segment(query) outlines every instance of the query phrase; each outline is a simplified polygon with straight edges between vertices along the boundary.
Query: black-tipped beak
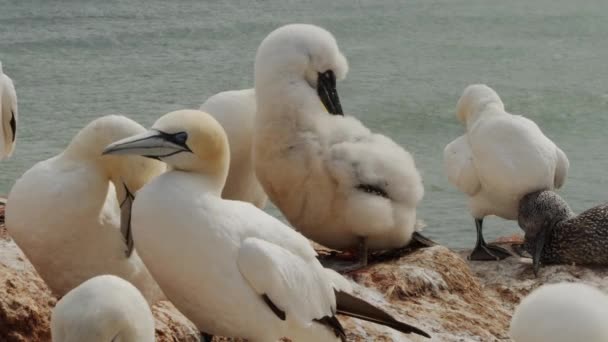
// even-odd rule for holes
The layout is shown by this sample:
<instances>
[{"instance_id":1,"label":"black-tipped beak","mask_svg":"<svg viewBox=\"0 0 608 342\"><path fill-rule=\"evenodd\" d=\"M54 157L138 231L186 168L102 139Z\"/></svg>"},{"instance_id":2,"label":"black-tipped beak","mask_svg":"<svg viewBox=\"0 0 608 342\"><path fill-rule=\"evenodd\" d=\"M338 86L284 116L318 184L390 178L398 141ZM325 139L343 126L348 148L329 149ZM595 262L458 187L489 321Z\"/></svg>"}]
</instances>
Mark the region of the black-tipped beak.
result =
<instances>
[{"instance_id":1,"label":"black-tipped beak","mask_svg":"<svg viewBox=\"0 0 608 342\"><path fill-rule=\"evenodd\" d=\"M321 101L326 108L329 113L333 115L343 115L343 111L341 106L339 97L336 88L336 78L334 73L331 69L323 73L318 73L317 89L318 95Z\"/></svg>"},{"instance_id":2,"label":"black-tipped beak","mask_svg":"<svg viewBox=\"0 0 608 342\"><path fill-rule=\"evenodd\" d=\"M107 155L139 155L155 159L159 159L171 156L183 152L192 152L186 143L188 136L186 132L168 133L156 130L151 130L145 133L120 140L109 145L105 148L102 154Z\"/></svg>"},{"instance_id":3,"label":"black-tipped beak","mask_svg":"<svg viewBox=\"0 0 608 342\"><path fill-rule=\"evenodd\" d=\"M540 267L540 262L542 255L543 250L546 240L546 236L548 228L543 227L537 235L536 237L534 253L533 254L533 268L534 274L537 278Z\"/></svg>"}]
</instances>

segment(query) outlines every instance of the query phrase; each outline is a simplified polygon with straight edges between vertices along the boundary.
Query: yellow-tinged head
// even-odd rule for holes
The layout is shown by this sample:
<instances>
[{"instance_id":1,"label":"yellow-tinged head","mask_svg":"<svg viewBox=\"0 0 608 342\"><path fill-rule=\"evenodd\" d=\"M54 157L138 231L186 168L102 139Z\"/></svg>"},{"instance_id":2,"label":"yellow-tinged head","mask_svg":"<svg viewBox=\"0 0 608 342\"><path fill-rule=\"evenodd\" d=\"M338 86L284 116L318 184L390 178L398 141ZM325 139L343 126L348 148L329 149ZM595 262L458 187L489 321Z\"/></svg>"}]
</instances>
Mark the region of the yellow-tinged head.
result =
<instances>
[{"instance_id":1,"label":"yellow-tinged head","mask_svg":"<svg viewBox=\"0 0 608 342\"><path fill-rule=\"evenodd\" d=\"M473 84L466 87L457 104L457 117L461 123L466 124L470 118L484 109L487 105L496 105L499 109L504 111L504 105L501 99L493 89L484 84Z\"/></svg>"},{"instance_id":2,"label":"yellow-tinged head","mask_svg":"<svg viewBox=\"0 0 608 342\"><path fill-rule=\"evenodd\" d=\"M138 134L111 144L106 147L103 152L104 155L115 155L119 154L132 155L138 155L163 161L169 165L172 169L187 172L195 172L203 174L212 178L223 185L227 175L229 163L229 148L227 136L221 125L211 116L204 112L196 110L180 110L166 114L156 121L150 130L142 134Z\"/></svg>"},{"instance_id":3,"label":"yellow-tinged head","mask_svg":"<svg viewBox=\"0 0 608 342\"><path fill-rule=\"evenodd\" d=\"M165 170L165 166L160 162L136 156L128 158L121 158L114 156L101 156L104 147L115 141L144 132L145 128L136 122L126 117L118 115L107 115L94 120L82 129L72 140L64 152L63 157L77 161L87 161L95 163L103 170L114 184L119 194L119 202L125 198L122 194L125 185L130 191L134 192Z\"/></svg>"}]
</instances>

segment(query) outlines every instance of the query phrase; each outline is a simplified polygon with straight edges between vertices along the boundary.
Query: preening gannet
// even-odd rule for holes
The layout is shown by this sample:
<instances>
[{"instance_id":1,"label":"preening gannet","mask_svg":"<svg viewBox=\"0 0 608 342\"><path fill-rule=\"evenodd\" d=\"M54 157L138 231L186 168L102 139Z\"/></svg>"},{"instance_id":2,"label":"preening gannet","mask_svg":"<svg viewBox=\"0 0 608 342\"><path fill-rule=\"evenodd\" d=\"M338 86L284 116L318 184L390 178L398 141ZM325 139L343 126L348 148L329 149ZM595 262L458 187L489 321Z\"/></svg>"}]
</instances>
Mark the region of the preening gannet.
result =
<instances>
[{"instance_id":1,"label":"preening gannet","mask_svg":"<svg viewBox=\"0 0 608 342\"><path fill-rule=\"evenodd\" d=\"M608 299L604 293L594 287L580 283L561 283L544 285L530 293L515 310L511 323L509 334L515 342L603 342L608 341Z\"/></svg>"},{"instance_id":2,"label":"preening gannet","mask_svg":"<svg viewBox=\"0 0 608 342\"><path fill-rule=\"evenodd\" d=\"M113 274L127 280L136 286L151 304L163 297L162 292L136 253L130 253L131 235L127 225L121 226L120 203L127 204L131 200L128 190L135 192L151 179L164 171L166 165L157 161L137 156L126 158L101 155L103 148L112 142L145 131L142 126L123 116L109 115L95 120L82 129L63 152L56 156L36 164L21 176L10 191L6 208L6 226L11 236L19 246L56 296L60 297L89 278L103 274Z\"/></svg>"},{"instance_id":3,"label":"preening gannet","mask_svg":"<svg viewBox=\"0 0 608 342\"><path fill-rule=\"evenodd\" d=\"M155 342L154 318L147 302L138 289L128 282L118 277L110 275L102 275L91 278L69 292L58 302L52 313L51 320L52 342Z\"/></svg>"},{"instance_id":4,"label":"preening gannet","mask_svg":"<svg viewBox=\"0 0 608 342\"><path fill-rule=\"evenodd\" d=\"M469 196L469 209L475 220L477 232L477 240L475 248L470 256L470 260L496 260L510 256L508 252L496 246L487 245L483 238L482 229L483 218L491 214L510 220L517 220L519 201L524 195L539 190L560 188L565 182L569 166L569 162L564 152L545 136L534 122L522 116L511 114L505 111L503 102L495 91L486 85L476 84L467 87L458 102L457 109L457 117L466 129L466 133L446 146L444 152L444 164L448 179L455 187Z\"/></svg>"},{"instance_id":5,"label":"preening gannet","mask_svg":"<svg viewBox=\"0 0 608 342\"><path fill-rule=\"evenodd\" d=\"M556 193L552 191L539 191L527 195L522 198L519 209L518 223L525 232L525 238L524 247L533 257L534 272L537 273L541 264L608 265L608 203L596 206L577 215L573 212L565 201Z\"/></svg>"},{"instance_id":6,"label":"preening gannet","mask_svg":"<svg viewBox=\"0 0 608 342\"><path fill-rule=\"evenodd\" d=\"M3 73L2 64L0 61L0 160L11 156L14 150L16 140L17 130L16 132L18 117L18 108L16 92L12 80L7 75Z\"/></svg>"},{"instance_id":7,"label":"preening gannet","mask_svg":"<svg viewBox=\"0 0 608 342\"><path fill-rule=\"evenodd\" d=\"M344 314L392 327L403 332L428 336L425 332L399 321L382 311L348 293L350 284L343 277L331 270L323 268L308 240L294 230L249 203L222 199L220 195L228 172L229 150L227 138L220 124L208 114L193 110L184 110L169 113L159 119L148 132L115 142L106 148L104 154L136 154L160 159L170 166L169 171L153 180L139 191L132 207L132 225L136 247L142 258L172 303L202 331L210 334L246 338L252 341L275 341L284 336L296 341L324 341L345 340L345 332L334 314Z\"/></svg>"},{"instance_id":8,"label":"preening gannet","mask_svg":"<svg viewBox=\"0 0 608 342\"><path fill-rule=\"evenodd\" d=\"M423 196L424 190L421 178L411 155L386 136L373 133L354 117L344 115L336 88L336 81L344 78L348 70L347 62L331 33L317 26L300 24L294 24L278 28L266 37L257 51L255 66L255 87L257 106L254 140L254 162L258 179L271 200L297 230L307 237L328 247L341 250L359 247L360 262L365 265L368 249L390 249L407 245L415 234L416 208Z\"/></svg>"},{"instance_id":9,"label":"preening gannet","mask_svg":"<svg viewBox=\"0 0 608 342\"><path fill-rule=\"evenodd\" d=\"M222 125L228 137L230 148L230 165L227 179L222 194L222 198L249 202L260 208L265 208L267 197L261 185L257 179L253 163L252 146L256 102L254 89L245 89L221 92L212 96L201 106L200 110L210 114Z\"/></svg>"}]
</instances>

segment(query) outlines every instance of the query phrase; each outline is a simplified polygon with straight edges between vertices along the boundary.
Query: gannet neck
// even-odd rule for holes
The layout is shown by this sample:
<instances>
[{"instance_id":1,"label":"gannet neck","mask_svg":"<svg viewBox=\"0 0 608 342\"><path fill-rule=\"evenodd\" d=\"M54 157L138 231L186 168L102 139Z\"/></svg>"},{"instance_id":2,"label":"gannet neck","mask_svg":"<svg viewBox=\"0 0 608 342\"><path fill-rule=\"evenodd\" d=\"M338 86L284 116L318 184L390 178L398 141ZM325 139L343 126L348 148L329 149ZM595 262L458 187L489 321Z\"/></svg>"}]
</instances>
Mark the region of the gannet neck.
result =
<instances>
[{"instance_id":1,"label":"gannet neck","mask_svg":"<svg viewBox=\"0 0 608 342\"><path fill-rule=\"evenodd\" d=\"M493 115L499 115L504 114L504 104L496 92L491 88L483 84L476 84L466 87L457 104L457 116L460 122L464 124L468 127L474 123L482 117Z\"/></svg>"},{"instance_id":2,"label":"gannet neck","mask_svg":"<svg viewBox=\"0 0 608 342\"><path fill-rule=\"evenodd\" d=\"M281 27L269 34L263 41L257 51L255 65L255 85L258 108L257 114L264 120L272 119L287 112L294 114L303 113L318 113L327 111L320 101L316 91L319 74L329 71L334 73L336 80L344 79L348 70L348 64L346 59L340 51L334 37L328 31L313 25L293 24Z\"/></svg>"},{"instance_id":3,"label":"gannet neck","mask_svg":"<svg viewBox=\"0 0 608 342\"><path fill-rule=\"evenodd\" d=\"M206 180L208 184L214 184L209 188L222 190L227 177L230 158L227 136L220 124L209 114L196 110L182 110L166 114L156 121L151 130L115 142L107 146L103 153L107 155L125 154L130 155L139 155L160 160L166 163L170 168L171 172L193 173Z\"/></svg>"},{"instance_id":4,"label":"gannet neck","mask_svg":"<svg viewBox=\"0 0 608 342\"><path fill-rule=\"evenodd\" d=\"M164 171L165 167L161 162L136 156L131 156L127 158L119 158L115 156L102 156L103 148L113 142L138 133L145 132L144 128L134 121L123 116L109 115L95 120L86 126L75 136L62 155L63 158L79 161L87 161L95 164L115 186L119 201L124 200L125 186L132 192L136 191L153 178Z\"/></svg>"}]
</instances>

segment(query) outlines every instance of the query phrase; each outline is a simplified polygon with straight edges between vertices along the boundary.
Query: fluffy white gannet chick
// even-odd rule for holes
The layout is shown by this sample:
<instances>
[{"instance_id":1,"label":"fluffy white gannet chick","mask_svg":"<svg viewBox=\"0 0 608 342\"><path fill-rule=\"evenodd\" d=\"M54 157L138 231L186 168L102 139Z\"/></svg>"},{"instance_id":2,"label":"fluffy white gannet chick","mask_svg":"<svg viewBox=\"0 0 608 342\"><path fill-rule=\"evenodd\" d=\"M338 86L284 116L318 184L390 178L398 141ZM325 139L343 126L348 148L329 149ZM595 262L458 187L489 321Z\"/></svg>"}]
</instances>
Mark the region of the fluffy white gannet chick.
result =
<instances>
[{"instance_id":1,"label":"fluffy white gannet chick","mask_svg":"<svg viewBox=\"0 0 608 342\"><path fill-rule=\"evenodd\" d=\"M89 279L66 294L57 304L52 313L51 321L52 342L155 342L154 318L148 304L138 289L128 282L118 277L111 275L102 275Z\"/></svg>"},{"instance_id":2,"label":"fluffy white gannet chick","mask_svg":"<svg viewBox=\"0 0 608 342\"><path fill-rule=\"evenodd\" d=\"M267 201L267 196L264 191L256 176L253 161L253 154L252 147L254 123L256 108L255 89L245 89L220 92L212 96L201 106L200 110L210 114L222 125L228 137L230 148L230 165L227 179L221 196L226 199L239 200L249 202L260 208L264 208Z\"/></svg>"},{"instance_id":3,"label":"fluffy white gannet chick","mask_svg":"<svg viewBox=\"0 0 608 342\"><path fill-rule=\"evenodd\" d=\"M416 208L424 193L422 181L411 155L386 136L372 133L358 120L351 116L344 116L336 88L336 81L344 78L348 70L347 60L340 51L332 34L322 28L313 25L293 24L278 28L267 36L258 48L255 64L255 88L258 105L254 138L254 160L257 176L269 198L281 211L290 223L305 236L328 247L341 250L359 247L360 263L365 266L368 249L380 250L401 247L408 244L415 232Z\"/></svg>"},{"instance_id":4,"label":"fluffy white gannet chick","mask_svg":"<svg viewBox=\"0 0 608 342\"><path fill-rule=\"evenodd\" d=\"M603 342L608 341L608 299L604 293L594 287L580 283L561 283L544 285L530 293L515 310L511 323L509 335L516 342L571 342L575 341L596 342Z\"/></svg>"},{"instance_id":5,"label":"fluffy white gannet chick","mask_svg":"<svg viewBox=\"0 0 608 342\"><path fill-rule=\"evenodd\" d=\"M331 270L323 268L308 240L291 228L247 202L227 200L220 197L229 167L229 150L227 138L220 124L208 114L193 110L183 110L169 113L159 119L149 132L115 142L106 148L104 154L136 154L160 159L170 166L169 171L156 178L139 191L133 204L132 222L135 244L142 258L173 304L201 330L208 334L246 338L251 341L275 341L282 337L288 337L295 341L324 341L345 340L345 332L334 314L343 314L389 326L406 333L416 333L428 337L425 332L396 320L388 314L347 293L350 285L344 278Z\"/></svg>"},{"instance_id":6,"label":"fluffy white gannet chick","mask_svg":"<svg viewBox=\"0 0 608 342\"><path fill-rule=\"evenodd\" d=\"M163 297L162 292L136 253L132 253L132 239L128 220L121 220L121 204L130 209L131 197L128 190L135 192L151 179L165 170L165 164L154 160L135 156L127 158L101 155L103 148L111 142L146 131L142 126L123 116L109 115L95 120L82 129L63 152L47 160L39 162L21 176L11 190L6 207L6 226L9 233L56 296L60 297L86 280L100 274L113 274L129 281L136 286L151 304Z\"/></svg>"},{"instance_id":7,"label":"fluffy white gannet chick","mask_svg":"<svg viewBox=\"0 0 608 342\"><path fill-rule=\"evenodd\" d=\"M457 103L457 117L466 129L466 133L446 146L444 152L444 165L450 183L469 196L469 209L475 220L477 232L477 241L474 249L470 256L470 260L499 260L511 254L496 246L487 245L483 238L482 229L483 217L493 214L508 220L517 220L519 202L524 195L539 190L560 188L564 183L568 174L569 162L564 152L545 136L534 122L522 116L511 114L505 111L503 102L495 91L486 85L476 84L467 87Z\"/></svg>"},{"instance_id":8,"label":"fluffy white gannet chick","mask_svg":"<svg viewBox=\"0 0 608 342\"><path fill-rule=\"evenodd\" d=\"M2 64L0 61L0 160L11 156L14 150L15 146L17 132L16 132L18 117L18 108L16 92L12 80L7 75L3 73Z\"/></svg>"}]
</instances>

